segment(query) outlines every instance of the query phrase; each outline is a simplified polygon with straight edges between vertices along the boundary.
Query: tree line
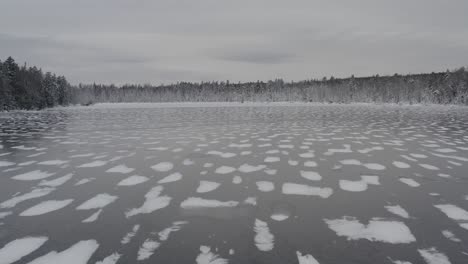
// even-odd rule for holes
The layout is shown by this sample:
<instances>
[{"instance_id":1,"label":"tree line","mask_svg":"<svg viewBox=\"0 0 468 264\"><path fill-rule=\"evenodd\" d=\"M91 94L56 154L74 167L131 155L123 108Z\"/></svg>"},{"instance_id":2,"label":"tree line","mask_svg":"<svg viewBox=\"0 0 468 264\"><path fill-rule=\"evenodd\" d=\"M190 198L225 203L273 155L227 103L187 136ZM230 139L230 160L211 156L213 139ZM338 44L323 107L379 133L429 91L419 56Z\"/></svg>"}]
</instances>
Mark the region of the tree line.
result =
<instances>
[{"instance_id":1,"label":"tree line","mask_svg":"<svg viewBox=\"0 0 468 264\"><path fill-rule=\"evenodd\" d=\"M62 106L70 104L73 100L72 92L74 88L70 85L64 76L59 76L50 72L43 73L41 69L34 66L28 68L26 64L19 66L12 57L8 57L3 63L0 59L0 111L4 110L23 109L31 110L32 109L40 109L62 105Z\"/></svg>"},{"instance_id":2,"label":"tree line","mask_svg":"<svg viewBox=\"0 0 468 264\"><path fill-rule=\"evenodd\" d=\"M456 70L436 73L383 76L360 77L338 78L331 77L318 80L314 79L296 82L285 82L280 79L264 82L260 81L240 83L220 82L204 82L198 83L182 82L174 84L154 86L150 85L124 85L120 86L95 84L86 85L80 84L77 88L76 97L77 101L85 103L102 102L233 102L256 101L266 102L287 101L336 103L368 102L417 104L422 103L449 104L459 104L468 105L468 72L464 67Z\"/></svg>"},{"instance_id":3,"label":"tree line","mask_svg":"<svg viewBox=\"0 0 468 264\"><path fill-rule=\"evenodd\" d=\"M367 102L386 103L403 103L412 104L421 103L454 104L468 105L468 72L464 67L454 70L434 73L382 76L335 78L312 79L298 82L286 82L280 79L265 82L261 81L254 82L232 83L228 81L218 82L182 82L166 85L145 85L129 84L125 85L81 84L72 87L63 76L57 76L51 72L44 73L36 67L18 66L10 56L4 63L0 62L0 110L21 109L40 109L59 105L78 104L88 105L93 103L106 102L245 102L250 101L265 102L288 101L337 103Z\"/></svg>"}]
</instances>

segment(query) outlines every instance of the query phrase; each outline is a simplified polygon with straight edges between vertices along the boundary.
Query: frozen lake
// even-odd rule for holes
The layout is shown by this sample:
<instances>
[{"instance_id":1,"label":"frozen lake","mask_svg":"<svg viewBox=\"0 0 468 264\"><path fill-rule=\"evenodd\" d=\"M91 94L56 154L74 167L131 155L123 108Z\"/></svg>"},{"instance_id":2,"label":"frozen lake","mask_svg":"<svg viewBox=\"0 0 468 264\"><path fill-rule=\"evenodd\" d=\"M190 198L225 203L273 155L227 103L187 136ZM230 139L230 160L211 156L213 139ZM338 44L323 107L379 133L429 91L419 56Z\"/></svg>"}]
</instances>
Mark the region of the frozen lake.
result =
<instances>
[{"instance_id":1,"label":"frozen lake","mask_svg":"<svg viewBox=\"0 0 468 264\"><path fill-rule=\"evenodd\" d=\"M218 105L177 104L124 104L66 108L35 112L0 113L0 263L196 263L200 264L247 263L298 263L302 264L363 263L431 264L468 263L468 108L440 106L319 105L295 104L232 105L223 108Z\"/></svg>"}]
</instances>

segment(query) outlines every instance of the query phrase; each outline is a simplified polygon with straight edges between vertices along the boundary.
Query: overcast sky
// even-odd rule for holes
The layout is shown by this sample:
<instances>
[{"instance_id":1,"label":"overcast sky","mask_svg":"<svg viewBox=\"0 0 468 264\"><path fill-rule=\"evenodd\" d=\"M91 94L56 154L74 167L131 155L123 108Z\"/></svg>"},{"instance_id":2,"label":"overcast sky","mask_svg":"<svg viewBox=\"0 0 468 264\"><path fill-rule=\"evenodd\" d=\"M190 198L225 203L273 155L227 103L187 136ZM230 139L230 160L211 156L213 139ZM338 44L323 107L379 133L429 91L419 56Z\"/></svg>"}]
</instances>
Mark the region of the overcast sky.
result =
<instances>
[{"instance_id":1,"label":"overcast sky","mask_svg":"<svg viewBox=\"0 0 468 264\"><path fill-rule=\"evenodd\" d=\"M20 63L26 62L66 76L73 83L151 83L156 84L180 81L198 81L219 80L244 81L276 79L299 80L326 76L345 77L354 74L358 76L375 74L412 73L438 71L468 65L468 0L341 0L166 0L0 0L0 56L2 60L11 55Z\"/></svg>"}]
</instances>

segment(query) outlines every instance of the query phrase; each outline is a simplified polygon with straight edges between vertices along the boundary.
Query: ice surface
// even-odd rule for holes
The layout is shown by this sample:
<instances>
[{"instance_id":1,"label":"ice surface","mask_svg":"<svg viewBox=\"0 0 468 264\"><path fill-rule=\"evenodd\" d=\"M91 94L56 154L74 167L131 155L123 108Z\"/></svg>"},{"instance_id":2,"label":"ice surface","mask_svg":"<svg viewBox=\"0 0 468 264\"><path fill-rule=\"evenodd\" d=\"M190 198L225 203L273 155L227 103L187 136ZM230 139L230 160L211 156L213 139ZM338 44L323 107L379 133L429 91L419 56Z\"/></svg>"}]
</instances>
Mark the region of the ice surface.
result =
<instances>
[{"instance_id":1,"label":"ice surface","mask_svg":"<svg viewBox=\"0 0 468 264\"><path fill-rule=\"evenodd\" d=\"M185 209L195 208L199 208L203 207L207 208L226 207L234 207L236 206L240 203L236 201L228 201L224 202L216 200L209 200L201 198L195 197L190 197L182 202L180 206Z\"/></svg>"},{"instance_id":2,"label":"ice surface","mask_svg":"<svg viewBox=\"0 0 468 264\"><path fill-rule=\"evenodd\" d=\"M455 205L451 204L441 204L437 205L433 205L440 210L450 218L454 220L461 221L468 221L468 211L465 210Z\"/></svg>"},{"instance_id":3,"label":"ice surface","mask_svg":"<svg viewBox=\"0 0 468 264\"><path fill-rule=\"evenodd\" d=\"M228 174L233 172L237 170L236 169L232 167L226 166L220 166L222 167L218 167L215 171L215 173L220 174Z\"/></svg>"},{"instance_id":4,"label":"ice surface","mask_svg":"<svg viewBox=\"0 0 468 264\"><path fill-rule=\"evenodd\" d=\"M314 171L302 171L301 169L300 173L303 178L314 181L320 181L322 178L322 176L318 173Z\"/></svg>"},{"instance_id":5,"label":"ice surface","mask_svg":"<svg viewBox=\"0 0 468 264\"><path fill-rule=\"evenodd\" d=\"M132 172L135 170L132 168L130 168L123 164L119 165L118 165L107 170L105 171L108 173L116 173L127 174Z\"/></svg>"},{"instance_id":6,"label":"ice surface","mask_svg":"<svg viewBox=\"0 0 468 264\"><path fill-rule=\"evenodd\" d=\"M142 206L138 208L134 208L125 213L126 217L128 218L135 215L140 214L146 214L151 213L157 210L162 209L168 206L172 198L168 196L160 196L161 192L163 191L163 187L161 186L157 186L153 188L145 195L146 199Z\"/></svg>"},{"instance_id":7,"label":"ice surface","mask_svg":"<svg viewBox=\"0 0 468 264\"><path fill-rule=\"evenodd\" d=\"M406 184L411 187L419 187L420 185L419 183L414 180L410 178L399 178L400 181Z\"/></svg>"},{"instance_id":8,"label":"ice surface","mask_svg":"<svg viewBox=\"0 0 468 264\"><path fill-rule=\"evenodd\" d=\"M86 241L81 241L77 243L71 247L61 252L53 251L43 256L36 259L28 264L65 264L63 263L70 264L87 264L90 258L100 245L94 240L88 240Z\"/></svg>"},{"instance_id":9,"label":"ice surface","mask_svg":"<svg viewBox=\"0 0 468 264\"><path fill-rule=\"evenodd\" d=\"M86 201L82 204L77 207L76 209L78 210L82 210L99 209L104 207L112 203L118 198L117 196L113 196L109 194L105 193L101 194L99 194L92 198Z\"/></svg>"},{"instance_id":10,"label":"ice surface","mask_svg":"<svg viewBox=\"0 0 468 264\"><path fill-rule=\"evenodd\" d=\"M50 194L51 192L55 190L55 188L36 188L38 189L33 189L31 192L16 196L10 199L5 201L0 204L0 208L11 208L15 206L19 203L23 201L40 197Z\"/></svg>"},{"instance_id":11,"label":"ice surface","mask_svg":"<svg viewBox=\"0 0 468 264\"><path fill-rule=\"evenodd\" d=\"M129 177L122 180L116 185L121 186L131 186L135 185L140 184L149 180L149 178L144 176L134 175L130 176Z\"/></svg>"},{"instance_id":12,"label":"ice surface","mask_svg":"<svg viewBox=\"0 0 468 264\"><path fill-rule=\"evenodd\" d=\"M389 212L404 218L409 218L409 215L407 211L399 205L395 205L393 206L385 206L385 207Z\"/></svg>"},{"instance_id":13,"label":"ice surface","mask_svg":"<svg viewBox=\"0 0 468 264\"><path fill-rule=\"evenodd\" d=\"M105 161L98 160L88 163L83 164L77 167L80 168L89 168L100 167L105 165L108 163Z\"/></svg>"},{"instance_id":14,"label":"ice surface","mask_svg":"<svg viewBox=\"0 0 468 264\"><path fill-rule=\"evenodd\" d=\"M421 249L417 250L427 263L428 264L451 264L451 263L446 255L438 251L436 248L432 247L433 248Z\"/></svg>"},{"instance_id":15,"label":"ice surface","mask_svg":"<svg viewBox=\"0 0 468 264\"><path fill-rule=\"evenodd\" d=\"M348 240L353 240L366 239L372 241L377 241L395 244L402 243L408 243L415 242L416 239L408 228L403 222L395 221L391 221L374 218L370 220L367 226L361 223L355 217L345 217L341 219L327 220L324 221L328 224L329 228L336 232L337 235L347 237Z\"/></svg>"},{"instance_id":16,"label":"ice surface","mask_svg":"<svg viewBox=\"0 0 468 264\"><path fill-rule=\"evenodd\" d=\"M302 255L302 253L298 251L296 251L296 253L298 260L298 264L319 264L319 262L311 255L310 254L306 255Z\"/></svg>"},{"instance_id":17,"label":"ice surface","mask_svg":"<svg viewBox=\"0 0 468 264\"><path fill-rule=\"evenodd\" d=\"M161 184L173 182L181 180L183 177L182 173L176 172L169 175L158 181L158 184Z\"/></svg>"},{"instance_id":18,"label":"ice surface","mask_svg":"<svg viewBox=\"0 0 468 264\"><path fill-rule=\"evenodd\" d=\"M43 180L39 183L39 187L40 186L57 187L64 184L65 183L73 177L73 174L69 173L71 174L65 174L67 175L51 180Z\"/></svg>"},{"instance_id":19,"label":"ice surface","mask_svg":"<svg viewBox=\"0 0 468 264\"><path fill-rule=\"evenodd\" d=\"M52 173L44 172L39 170L35 170L35 171L28 172L23 174L15 175L17 176L12 177L12 179L24 181L28 181L37 180L43 179L51 176L55 174L56 173Z\"/></svg>"},{"instance_id":20,"label":"ice surface","mask_svg":"<svg viewBox=\"0 0 468 264\"><path fill-rule=\"evenodd\" d=\"M174 166L173 163L169 162L161 162L151 167L154 170L160 172L166 172L172 170Z\"/></svg>"},{"instance_id":21,"label":"ice surface","mask_svg":"<svg viewBox=\"0 0 468 264\"><path fill-rule=\"evenodd\" d=\"M267 223L256 218L255 223L254 230L256 234L254 239L256 247L261 251L271 251L274 247L274 237L271 233L270 231Z\"/></svg>"},{"instance_id":22,"label":"ice surface","mask_svg":"<svg viewBox=\"0 0 468 264\"><path fill-rule=\"evenodd\" d=\"M220 183L209 181L200 181L199 186L196 191L198 193L205 193L210 192L216 189L220 186Z\"/></svg>"},{"instance_id":23,"label":"ice surface","mask_svg":"<svg viewBox=\"0 0 468 264\"><path fill-rule=\"evenodd\" d=\"M65 200L51 200L42 202L26 210L19 214L21 216L36 216L41 215L58 210L59 210L67 206L74 201L72 200L74 199L69 199Z\"/></svg>"},{"instance_id":24,"label":"ice surface","mask_svg":"<svg viewBox=\"0 0 468 264\"><path fill-rule=\"evenodd\" d=\"M197 256L196 261L197 264L228 264L228 260L223 258L221 258L217 255L211 252L211 248L207 246L201 246L200 249L201 253Z\"/></svg>"},{"instance_id":25,"label":"ice surface","mask_svg":"<svg viewBox=\"0 0 468 264\"><path fill-rule=\"evenodd\" d=\"M273 182L267 181L257 181L256 183L258 190L260 190L262 192L270 192L274 190L275 188Z\"/></svg>"},{"instance_id":26,"label":"ice surface","mask_svg":"<svg viewBox=\"0 0 468 264\"><path fill-rule=\"evenodd\" d=\"M327 187L323 188L293 183L284 183L282 187L282 190L283 194L300 195L319 196L323 198L327 198L332 195L333 191L331 188L327 188Z\"/></svg>"},{"instance_id":27,"label":"ice surface","mask_svg":"<svg viewBox=\"0 0 468 264\"><path fill-rule=\"evenodd\" d=\"M0 248L0 264L9 264L17 261L41 247L48 239L47 237L26 237L14 240L6 244L4 247Z\"/></svg>"}]
</instances>

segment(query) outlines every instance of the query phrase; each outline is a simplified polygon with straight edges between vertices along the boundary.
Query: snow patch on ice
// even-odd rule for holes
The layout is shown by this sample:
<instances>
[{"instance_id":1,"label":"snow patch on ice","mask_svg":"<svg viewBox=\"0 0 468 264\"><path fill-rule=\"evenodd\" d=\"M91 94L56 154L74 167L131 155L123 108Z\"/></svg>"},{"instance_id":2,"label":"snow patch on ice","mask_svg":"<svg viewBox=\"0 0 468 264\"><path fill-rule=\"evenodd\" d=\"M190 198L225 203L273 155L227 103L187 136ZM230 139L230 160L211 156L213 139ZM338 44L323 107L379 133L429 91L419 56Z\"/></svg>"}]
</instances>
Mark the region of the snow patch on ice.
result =
<instances>
[{"instance_id":1,"label":"snow patch on ice","mask_svg":"<svg viewBox=\"0 0 468 264\"><path fill-rule=\"evenodd\" d=\"M322 198L327 198L331 196L333 192L334 191L330 188L326 187L324 188L305 185L301 184L291 183L284 183L282 187L282 190L283 194L290 195L302 195L315 196L319 196Z\"/></svg>"},{"instance_id":2,"label":"snow patch on ice","mask_svg":"<svg viewBox=\"0 0 468 264\"><path fill-rule=\"evenodd\" d=\"M75 209L80 210L100 209L103 208L108 205L112 203L118 198L117 196L113 196L109 194L105 193L101 194L99 194L92 198L86 201Z\"/></svg>"},{"instance_id":3,"label":"snow patch on ice","mask_svg":"<svg viewBox=\"0 0 468 264\"><path fill-rule=\"evenodd\" d=\"M217 255L211 252L211 248L207 246L201 246L200 249L201 253L197 256L196 261L197 264L228 264L228 260L220 257Z\"/></svg>"},{"instance_id":4,"label":"snow patch on ice","mask_svg":"<svg viewBox=\"0 0 468 264\"><path fill-rule=\"evenodd\" d=\"M143 183L149 180L149 178L144 176L134 175L133 175L129 177L120 181L117 185L120 186L131 186Z\"/></svg>"},{"instance_id":5,"label":"snow patch on ice","mask_svg":"<svg viewBox=\"0 0 468 264\"><path fill-rule=\"evenodd\" d=\"M198 193L205 193L210 192L216 189L220 186L220 183L215 182L211 181L200 181L199 186L196 191Z\"/></svg>"},{"instance_id":6,"label":"snow patch on ice","mask_svg":"<svg viewBox=\"0 0 468 264\"><path fill-rule=\"evenodd\" d=\"M108 173L116 173L127 174L132 172L135 170L132 168L130 168L123 164L119 165L118 165L107 170L105 171Z\"/></svg>"},{"instance_id":7,"label":"snow patch on ice","mask_svg":"<svg viewBox=\"0 0 468 264\"><path fill-rule=\"evenodd\" d=\"M30 192L22 195L16 196L10 199L5 201L0 204L0 208L11 208L15 206L19 203L23 201L40 197L50 194L51 192L55 190L55 188L36 188L38 189L34 189Z\"/></svg>"},{"instance_id":8,"label":"snow patch on ice","mask_svg":"<svg viewBox=\"0 0 468 264\"><path fill-rule=\"evenodd\" d=\"M216 200L209 200L201 198L195 197L189 197L180 204L180 205L183 209L198 208L206 208L227 207L236 207L239 203L240 202L234 201L228 201L224 202Z\"/></svg>"},{"instance_id":9,"label":"snow patch on ice","mask_svg":"<svg viewBox=\"0 0 468 264\"><path fill-rule=\"evenodd\" d=\"M33 252L42 246L48 239L47 237L26 237L17 239L7 243L4 247L0 248L0 263L7 264L15 262L19 260L25 256Z\"/></svg>"},{"instance_id":10,"label":"snow patch on ice","mask_svg":"<svg viewBox=\"0 0 468 264\"><path fill-rule=\"evenodd\" d=\"M169 162L161 162L151 167L154 170L160 172L166 172L172 170L174 166L173 163Z\"/></svg>"},{"instance_id":11,"label":"snow patch on ice","mask_svg":"<svg viewBox=\"0 0 468 264\"><path fill-rule=\"evenodd\" d=\"M274 190L275 188L273 182L267 181L257 181L256 184L259 191L264 192L270 192Z\"/></svg>"},{"instance_id":12,"label":"snow patch on ice","mask_svg":"<svg viewBox=\"0 0 468 264\"><path fill-rule=\"evenodd\" d=\"M145 195L146 199L142 206L138 208L134 208L126 212L125 214L127 218L139 214L146 214L151 213L157 210L162 209L168 206L172 198L168 196L160 196L161 192L163 191L163 187L161 186L157 186L153 188Z\"/></svg>"},{"instance_id":13,"label":"snow patch on ice","mask_svg":"<svg viewBox=\"0 0 468 264\"><path fill-rule=\"evenodd\" d=\"M417 250L420 254L428 264L451 264L451 263L448 258L444 253L439 252L436 248L432 247L433 248L421 249Z\"/></svg>"},{"instance_id":14,"label":"snow patch on ice","mask_svg":"<svg viewBox=\"0 0 468 264\"><path fill-rule=\"evenodd\" d=\"M181 180L183 177L182 173L176 172L169 175L158 181L158 184L162 184L166 183L175 182Z\"/></svg>"},{"instance_id":15,"label":"snow patch on ice","mask_svg":"<svg viewBox=\"0 0 468 264\"><path fill-rule=\"evenodd\" d=\"M353 240L366 239L372 241L377 241L395 244L402 243L409 243L417 241L408 227L403 222L395 221L390 221L374 218L370 220L368 225L361 224L355 217L343 217L345 218L330 220L326 219L325 222L328 224L329 228L336 232L337 235L347 237L348 240Z\"/></svg>"},{"instance_id":16,"label":"snow patch on ice","mask_svg":"<svg viewBox=\"0 0 468 264\"><path fill-rule=\"evenodd\" d=\"M322 178L322 176L318 173L314 171L302 171L302 170L300 171L301 177L302 177L308 180L315 181L320 181Z\"/></svg>"},{"instance_id":17,"label":"snow patch on ice","mask_svg":"<svg viewBox=\"0 0 468 264\"><path fill-rule=\"evenodd\" d=\"M51 176L55 174L56 173L51 173L45 172L38 170L34 170L36 171L33 171L22 174L17 175L12 177L12 179L24 181L28 181L37 180L43 179Z\"/></svg>"},{"instance_id":18,"label":"snow patch on ice","mask_svg":"<svg viewBox=\"0 0 468 264\"><path fill-rule=\"evenodd\" d=\"M399 205L396 205L392 206L385 206L385 210L386 209L391 213L400 216L400 217L408 219L409 218L409 214L404 208Z\"/></svg>"},{"instance_id":19,"label":"snow patch on ice","mask_svg":"<svg viewBox=\"0 0 468 264\"><path fill-rule=\"evenodd\" d=\"M399 178L399 182L400 180L401 182L406 184L411 187L419 187L420 185L419 183L414 180L410 178Z\"/></svg>"},{"instance_id":20,"label":"snow patch on ice","mask_svg":"<svg viewBox=\"0 0 468 264\"><path fill-rule=\"evenodd\" d=\"M77 167L80 168L89 168L100 167L105 165L108 163L105 161L98 160L88 163L83 164Z\"/></svg>"},{"instance_id":21,"label":"snow patch on ice","mask_svg":"<svg viewBox=\"0 0 468 264\"><path fill-rule=\"evenodd\" d=\"M71 174L65 174L67 175L51 180L43 180L39 183L39 187L40 186L57 187L64 184L65 183L73 177L73 174L69 173Z\"/></svg>"},{"instance_id":22,"label":"snow patch on ice","mask_svg":"<svg viewBox=\"0 0 468 264\"><path fill-rule=\"evenodd\" d=\"M70 264L86 264L97 249L100 245L94 240L88 240L86 241L81 241L77 243L71 247L61 252L53 251L43 256L36 259L28 264L61 264L65 263Z\"/></svg>"},{"instance_id":23,"label":"snow patch on ice","mask_svg":"<svg viewBox=\"0 0 468 264\"><path fill-rule=\"evenodd\" d=\"M228 174L233 172L237 170L236 169L232 167L226 166L220 166L222 167L218 167L215 171L215 173L220 174Z\"/></svg>"},{"instance_id":24,"label":"snow patch on ice","mask_svg":"<svg viewBox=\"0 0 468 264\"><path fill-rule=\"evenodd\" d=\"M271 233L267 223L256 218L255 223L254 230L256 234L254 239L256 247L261 251L271 251L274 247L274 237Z\"/></svg>"},{"instance_id":25,"label":"snow patch on ice","mask_svg":"<svg viewBox=\"0 0 468 264\"><path fill-rule=\"evenodd\" d=\"M21 216L36 216L41 215L52 212L58 210L59 210L67 206L74 201L72 200L74 199L68 199L66 200L51 200L42 202L26 210L19 214Z\"/></svg>"},{"instance_id":26,"label":"snow patch on ice","mask_svg":"<svg viewBox=\"0 0 468 264\"><path fill-rule=\"evenodd\" d=\"M266 168L266 166L264 165L257 165L257 166L246 164L242 164L239 168L238 170L243 173L249 173L262 170Z\"/></svg>"},{"instance_id":27,"label":"snow patch on ice","mask_svg":"<svg viewBox=\"0 0 468 264\"><path fill-rule=\"evenodd\" d=\"M305 255L306 254L302 255L302 253L298 251L296 251L296 253L298 260L298 264L319 264L319 263L313 256L309 254Z\"/></svg>"}]
</instances>

